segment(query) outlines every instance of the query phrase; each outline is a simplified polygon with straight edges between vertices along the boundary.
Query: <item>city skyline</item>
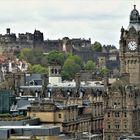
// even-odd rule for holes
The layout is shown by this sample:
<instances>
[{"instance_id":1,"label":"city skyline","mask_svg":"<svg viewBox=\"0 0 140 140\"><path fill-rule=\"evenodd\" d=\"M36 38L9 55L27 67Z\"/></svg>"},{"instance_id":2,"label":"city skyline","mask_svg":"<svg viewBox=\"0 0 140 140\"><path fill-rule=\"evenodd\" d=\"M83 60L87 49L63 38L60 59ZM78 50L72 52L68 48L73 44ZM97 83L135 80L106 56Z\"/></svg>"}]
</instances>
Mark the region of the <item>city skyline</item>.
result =
<instances>
[{"instance_id":1,"label":"city skyline","mask_svg":"<svg viewBox=\"0 0 140 140\"><path fill-rule=\"evenodd\" d=\"M5 34L5 28L11 28L11 32L16 34L21 33L29 32L33 33L35 29L39 30L44 33L44 39L57 39L62 38L66 36L70 38L84 38L86 39L91 38L92 44L94 41L98 41L102 44L109 44L114 45L119 49L120 30L122 26L126 29L129 23L129 16L134 4L139 12L140 6L140 0L116 0L118 1L110 0L98 0L100 1L94 0L58 0L42 0L0 0L0 33Z\"/></svg>"}]
</instances>

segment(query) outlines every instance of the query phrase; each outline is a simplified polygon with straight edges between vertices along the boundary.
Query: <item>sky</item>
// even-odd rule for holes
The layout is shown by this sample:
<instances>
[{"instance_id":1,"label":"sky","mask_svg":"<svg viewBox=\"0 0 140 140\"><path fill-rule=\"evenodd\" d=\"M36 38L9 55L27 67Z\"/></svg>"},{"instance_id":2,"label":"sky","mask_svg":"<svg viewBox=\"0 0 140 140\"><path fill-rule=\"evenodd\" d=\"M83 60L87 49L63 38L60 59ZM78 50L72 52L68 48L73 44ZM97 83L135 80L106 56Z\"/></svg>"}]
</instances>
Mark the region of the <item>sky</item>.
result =
<instances>
[{"instance_id":1,"label":"sky","mask_svg":"<svg viewBox=\"0 0 140 140\"><path fill-rule=\"evenodd\" d=\"M76 38L83 38L87 39L91 38L92 44L96 41L100 42L103 46L104 44L109 45L114 45L119 48L120 30L122 26L127 29L129 22L129 16L134 4L136 4L136 8L140 11L140 0L0 0L0 34L6 34L6 28L11 28L11 32L16 34L20 33L24 33L28 32L33 33L35 29L39 30L44 33L44 39L62 39L63 37Z\"/></svg>"}]
</instances>

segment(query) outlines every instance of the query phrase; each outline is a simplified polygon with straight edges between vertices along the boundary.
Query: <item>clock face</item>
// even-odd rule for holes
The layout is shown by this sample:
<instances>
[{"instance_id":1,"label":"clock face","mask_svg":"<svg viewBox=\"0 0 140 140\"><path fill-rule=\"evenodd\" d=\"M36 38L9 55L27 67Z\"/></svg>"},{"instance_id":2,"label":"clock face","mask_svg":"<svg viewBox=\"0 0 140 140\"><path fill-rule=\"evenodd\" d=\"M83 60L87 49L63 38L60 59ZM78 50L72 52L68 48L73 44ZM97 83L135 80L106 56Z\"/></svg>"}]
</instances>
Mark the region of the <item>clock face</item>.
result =
<instances>
[{"instance_id":1,"label":"clock face","mask_svg":"<svg viewBox=\"0 0 140 140\"><path fill-rule=\"evenodd\" d=\"M137 43L134 41L130 41L128 44L128 48L131 50L135 50L137 47Z\"/></svg>"}]
</instances>

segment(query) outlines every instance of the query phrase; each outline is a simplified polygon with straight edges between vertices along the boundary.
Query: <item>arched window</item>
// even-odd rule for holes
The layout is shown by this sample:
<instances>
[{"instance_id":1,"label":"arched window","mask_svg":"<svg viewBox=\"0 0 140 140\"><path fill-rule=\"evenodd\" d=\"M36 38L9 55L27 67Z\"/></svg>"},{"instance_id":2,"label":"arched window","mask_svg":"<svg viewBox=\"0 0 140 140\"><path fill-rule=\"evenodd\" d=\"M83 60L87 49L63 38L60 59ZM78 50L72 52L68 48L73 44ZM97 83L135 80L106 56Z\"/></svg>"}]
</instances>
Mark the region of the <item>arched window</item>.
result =
<instances>
[{"instance_id":1,"label":"arched window","mask_svg":"<svg viewBox=\"0 0 140 140\"><path fill-rule=\"evenodd\" d=\"M53 74L54 73L54 69L51 69L51 73Z\"/></svg>"},{"instance_id":2,"label":"arched window","mask_svg":"<svg viewBox=\"0 0 140 140\"><path fill-rule=\"evenodd\" d=\"M57 74L57 69L55 69L55 74Z\"/></svg>"}]
</instances>

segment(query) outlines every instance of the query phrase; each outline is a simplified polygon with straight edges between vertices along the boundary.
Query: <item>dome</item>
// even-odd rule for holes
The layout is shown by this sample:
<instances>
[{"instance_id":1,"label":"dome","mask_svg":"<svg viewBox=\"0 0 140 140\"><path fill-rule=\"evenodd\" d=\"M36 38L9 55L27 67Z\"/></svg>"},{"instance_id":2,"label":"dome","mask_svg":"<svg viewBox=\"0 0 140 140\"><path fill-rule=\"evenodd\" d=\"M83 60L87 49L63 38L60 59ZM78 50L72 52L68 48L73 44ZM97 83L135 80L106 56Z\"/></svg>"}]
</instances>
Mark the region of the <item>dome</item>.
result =
<instances>
[{"instance_id":1,"label":"dome","mask_svg":"<svg viewBox=\"0 0 140 140\"><path fill-rule=\"evenodd\" d=\"M130 18L130 23L140 23L140 18L138 10L136 9L136 5L134 5L134 9L131 11Z\"/></svg>"}]
</instances>

